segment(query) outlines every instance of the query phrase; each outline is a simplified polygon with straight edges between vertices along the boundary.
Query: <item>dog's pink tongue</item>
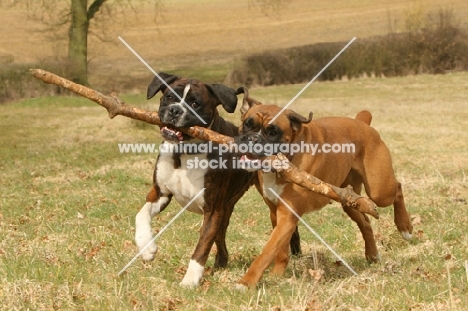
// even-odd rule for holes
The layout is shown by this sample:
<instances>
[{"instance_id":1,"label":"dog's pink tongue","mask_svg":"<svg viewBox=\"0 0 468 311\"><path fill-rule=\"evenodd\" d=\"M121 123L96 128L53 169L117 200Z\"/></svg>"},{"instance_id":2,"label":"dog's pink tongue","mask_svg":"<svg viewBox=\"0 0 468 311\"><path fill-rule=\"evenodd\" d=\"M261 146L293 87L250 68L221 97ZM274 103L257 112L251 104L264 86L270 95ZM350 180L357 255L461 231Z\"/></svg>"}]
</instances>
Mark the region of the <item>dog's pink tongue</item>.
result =
<instances>
[{"instance_id":1,"label":"dog's pink tongue","mask_svg":"<svg viewBox=\"0 0 468 311\"><path fill-rule=\"evenodd\" d=\"M249 161L250 160L246 155L242 155L240 159L242 161Z\"/></svg>"},{"instance_id":2,"label":"dog's pink tongue","mask_svg":"<svg viewBox=\"0 0 468 311\"><path fill-rule=\"evenodd\" d=\"M259 161L261 160L255 159L250 159L247 155L243 155L240 157L240 161L253 162Z\"/></svg>"},{"instance_id":3,"label":"dog's pink tongue","mask_svg":"<svg viewBox=\"0 0 468 311\"><path fill-rule=\"evenodd\" d=\"M181 141L183 140L183 136L182 132L178 131L176 131L167 127L162 127L160 132L163 136L175 141Z\"/></svg>"}]
</instances>

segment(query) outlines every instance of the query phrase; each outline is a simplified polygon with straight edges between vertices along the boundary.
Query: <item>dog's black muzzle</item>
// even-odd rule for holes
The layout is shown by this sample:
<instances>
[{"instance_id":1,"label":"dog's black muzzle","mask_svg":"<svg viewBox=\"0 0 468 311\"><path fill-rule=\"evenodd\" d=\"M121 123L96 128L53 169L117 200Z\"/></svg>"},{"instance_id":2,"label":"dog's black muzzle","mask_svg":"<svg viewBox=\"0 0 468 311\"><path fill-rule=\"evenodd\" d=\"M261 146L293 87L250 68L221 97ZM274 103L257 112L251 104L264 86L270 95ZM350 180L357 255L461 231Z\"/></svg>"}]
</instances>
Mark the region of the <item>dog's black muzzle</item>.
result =
<instances>
[{"instance_id":1,"label":"dog's black muzzle","mask_svg":"<svg viewBox=\"0 0 468 311\"><path fill-rule=\"evenodd\" d=\"M264 151L268 148L265 148L267 143L266 139L262 135L255 133L250 134L242 134L234 137L234 141L238 146L239 153L246 155L257 157L263 157L271 155Z\"/></svg>"},{"instance_id":2,"label":"dog's black muzzle","mask_svg":"<svg viewBox=\"0 0 468 311\"><path fill-rule=\"evenodd\" d=\"M158 112L159 115L161 120L164 124L167 124L176 127L186 127L187 120L185 120L187 114L184 114L184 112L182 108L177 106L170 106L168 107L160 108Z\"/></svg>"}]
</instances>

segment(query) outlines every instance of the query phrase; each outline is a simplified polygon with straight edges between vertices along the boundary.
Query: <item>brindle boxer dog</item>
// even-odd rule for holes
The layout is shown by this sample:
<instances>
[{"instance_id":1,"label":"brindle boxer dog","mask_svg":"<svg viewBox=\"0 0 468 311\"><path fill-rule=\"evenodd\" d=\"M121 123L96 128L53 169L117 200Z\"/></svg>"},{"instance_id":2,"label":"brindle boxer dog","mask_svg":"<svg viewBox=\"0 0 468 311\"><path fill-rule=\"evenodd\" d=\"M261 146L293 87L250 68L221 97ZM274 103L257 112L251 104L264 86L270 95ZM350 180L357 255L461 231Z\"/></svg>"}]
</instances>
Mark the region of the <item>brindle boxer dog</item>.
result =
<instances>
[{"instance_id":1,"label":"brindle boxer dog","mask_svg":"<svg viewBox=\"0 0 468 311\"><path fill-rule=\"evenodd\" d=\"M235 137L236 144L298 144L302 142L322 145L327 144L354 144L355 148L354 153L318 153L314 155L307 153L299 153L286 155L292 164L328 183L342 187L351 185L356 193L361 193L363 184L367 194L378 207L394 205L394 221L403 238L409 240L412 236L412 227L404 201L401 184L396 180L389 150L376 130L370 126L372 115L366 111L360 112L355 119L340 117L327 117L314 120L307 119L291 110L284 111L270 125L269 123L282 109L273 105L263 105L247 96L242 108L242 123L239 136ZM281 275L285 272L289 259L288 252L288 243L298 223L298 219L270 190L274 191L301 216L308 212L317 211L329 203L329 199L305 189L284 179L275 173L259 171L259 179L264 200L270 208L270 215L276 215L276 225L262 252L253 262L247 272L239 281L239 288L255 286L269 266L274 263L272 274ZM369 262L379 261L380 257L376 245L371 225L368 216L344 205L344 210L358 226L365 241L365 256ZM261 161L263 157L258 154L247 154L243 160Z\"/></svg>"},{"instance_id":2,"label":"brindle boxer dog","mask_svg":"<svg viewBox=\"0 0 468 311\"><path fill-rule=\"evenodd\" d=\"M148 86L147 98L151 100L159 91L163 93L160 100L159 117L164 124L161 128L161 134L164 140L161 149L165 151L159 154L153 176L153 185L146 199L146 203L137 215L135 224L136 228L135 237L137 246L141 250L152 240L151 219L165 209L173 197L180 205L185 206L205 187L204 193L189 206L187 210L204 215L203 224L200 230L200 236L186 273L180 284L184 286L197 286L204 272L204 266L214 242L217 248L214 267L218 268L227 266L228 256L225 240L229 220L235 204L256 179L255 174L241 169L232 169L232 154L219 154L219 148L214 143L212 150L207 152L198 152L194 146L202 149L204 143L193 138L176 129L194 126L203 126L222 134L232 137L238 133L238 127L220 117L216 107L221 106L229 113L234 112L237 104L236 90L220 84L206 84L197 80L181 78L177 76L164 73L159 73L166 85L156 76ZM149 246L142 254L143 261L153 260L158 246L152 241ZM204 160L214 161L218 168L198 168L193 165ZM295 250L300 250L298 232L292 244ZM166 84L170 86L178 95L177 97Z\"/></svg>"}]
</instances>

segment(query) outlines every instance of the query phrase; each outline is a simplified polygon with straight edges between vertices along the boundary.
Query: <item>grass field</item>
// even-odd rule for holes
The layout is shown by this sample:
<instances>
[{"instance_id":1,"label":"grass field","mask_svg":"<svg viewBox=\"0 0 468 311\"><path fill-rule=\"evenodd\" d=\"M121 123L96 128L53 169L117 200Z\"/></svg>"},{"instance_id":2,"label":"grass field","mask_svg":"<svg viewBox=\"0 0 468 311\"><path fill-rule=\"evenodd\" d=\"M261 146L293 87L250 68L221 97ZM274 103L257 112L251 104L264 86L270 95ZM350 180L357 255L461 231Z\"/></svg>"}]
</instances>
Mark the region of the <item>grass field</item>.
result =
<instances>
[{"instance_id":1,"label":"grass field","mask_svg":"<svg viewBox=\"0 0 468 311\"><path fill-rule=\"evenodd\" d=\"M233 286L262 248L270 231L267 209L253 188L239 203L233 215L228 233L229 265L226 270L212 271L214 256L210 257L202 285L192 291L178 286L196 242L202 217L189 213L183 214L158 240L160 250L155 261L146 264L138 260L119 278L116 273L137 253L133 242L135 214L142 205L150 183L156 154L120 154L117 143L158 142L160 138L157 130L122 117L110 120L102 108L81 98L63 97L30 99L0 107L1 133L0 139L1 199L0 224L0 302L3 310L270 310L464 310L468 302L468 281L465 263L468 258L467 224L468 220L467 140L468 122L468 73L384 79L365 79L315 84L291 107L305 115L311 109L317 117L330 115L353 116L361 109L369 109L374 115L373 123L391 149L398 178L403 184L407 205L414 222L414 239L408 243L401 239L393 224L392 208L380 209L381 219L372 221L383 262L369 266L364 259L363 242L358 230L337 205L333 204L316 213L307 215L305 219L360 275L352 276L304 227L300 226L304 256L291 261L285 277L276 278L266 274L257 289L243 293L234 291ZM303 86L292 85L250 90L253 96L266 102L284 105ZM175 202L153 221L155 229L161 229L181 208ZM144 96L130 95L123 98L130 104L143 105ZM325 271L318 282L309 274L308 269ZM237 123L239 115L227 116Z\"/></svg>"},{"instance_id":2,"label":"grass field","mask_svg":"<svg viewBox=\"0 0 468 311\"><path fill-rule=\"evenodd\" d=\"M361 109L373 112L373 126L378 129L391 151L397 176L402 183L408 208L414 222L414 239L409 242L403 241L394 226L392 208L380 209L381 219L372 221L382 259L382 263L370 265L365 261L363 241L357 228L335 203L304 218L359 274L354 277L301 225L303 257L292 259L285 277L275 278L266 273L257 289L242 293L233 290L235 284L261 250L271 230L266 206L253 188L243 197L232 216L227 241L230 257L228 269L212 272L214 256L210 257L201 287L191 290L178 287L196 243L202 217L189 213L184 214L157 240L160 250L154 262L147 263L137 260L120 278L116 274L137 254L134 242L134 217L143 204L151 183L156 154L120 154L117 143L158 143L160 139L158 129L121 117L110 121L105 110L93 103L77 97L54 97L29 99L0 106L0 310L383 310L465 310L468 303L468 178L468 73L455 73L438 76L411 76L403 78L371 79L315 83L290 107L304 115L313 110L315 117L334 115L354 117ZM147 103L143 95L151 74L116 38L119 34L157 70L166 70L210 81L221 81L240 57L249 52L327 41L348 41L354 36L360 38L387 33L391 25L403 32L405 16L452 6L462 25L468 26L468 2L464 0L389 1L322 1L294 0L281 11L280 17L264 16L258 8L249 7L249 1L179 0L165 3L159 25L153 22L155 12L136 1L136 18L116 16L109 29L112 39L106 43L90 38L90 80L94 84L132 82L137 86L133 93L121 96L127 103L157 109L157 100ZM66 55L66 41L48 39L33 20L26 20L23 8L0 9L0 62L33 63ZM251 89L251 95L265 102L284 105L301 89L302 84ZM163 213L154 218L153 227L158 231L180 210L174 201ZM308 270L324 272L317 281ZM239 124L238 112L234 115L222 114Z\"/></svg>"}]
</instances>

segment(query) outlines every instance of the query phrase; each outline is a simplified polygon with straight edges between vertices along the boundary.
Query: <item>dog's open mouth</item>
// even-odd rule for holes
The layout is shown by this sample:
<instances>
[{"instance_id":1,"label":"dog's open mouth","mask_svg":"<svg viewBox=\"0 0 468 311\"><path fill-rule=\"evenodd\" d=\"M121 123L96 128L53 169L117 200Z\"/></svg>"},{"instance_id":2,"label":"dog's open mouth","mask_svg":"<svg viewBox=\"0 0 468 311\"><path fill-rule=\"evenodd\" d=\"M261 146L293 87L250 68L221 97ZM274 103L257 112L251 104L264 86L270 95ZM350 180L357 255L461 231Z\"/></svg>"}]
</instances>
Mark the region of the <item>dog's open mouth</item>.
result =
<instances>
[{"instance_id":1,"label":"dog's open mouth","mask_svg":"<svg viewBox=\"0 0 468 311\"><path fill-rule=\"evenodd\" d=\"M179 130L171 128L167 126L163 126L160 131L162 136L165 140L172 141L176 142L183 141L186 135L182 132Z\"/></svg>"},{"instance_id":2,"label":"dog's open mouth","mask_svg":"<svg viewBox=\"0 0 468 311\"><path fill-rule=\"evenodd\" d=\"M243 155L238 158L239 159L238 162L239 168L241 168L250 171L256 171L262 168L262 160L257 158L253 158L252 156L244 155Z\"/></svg>"}]
</instances>

